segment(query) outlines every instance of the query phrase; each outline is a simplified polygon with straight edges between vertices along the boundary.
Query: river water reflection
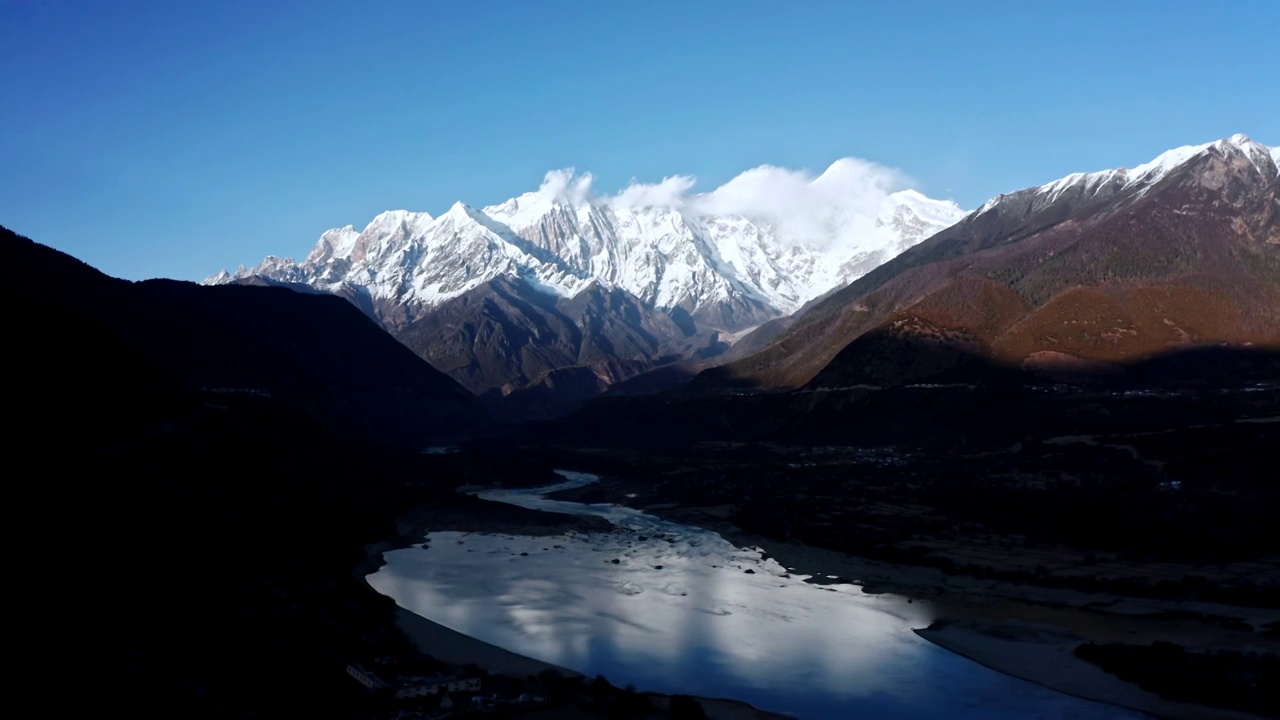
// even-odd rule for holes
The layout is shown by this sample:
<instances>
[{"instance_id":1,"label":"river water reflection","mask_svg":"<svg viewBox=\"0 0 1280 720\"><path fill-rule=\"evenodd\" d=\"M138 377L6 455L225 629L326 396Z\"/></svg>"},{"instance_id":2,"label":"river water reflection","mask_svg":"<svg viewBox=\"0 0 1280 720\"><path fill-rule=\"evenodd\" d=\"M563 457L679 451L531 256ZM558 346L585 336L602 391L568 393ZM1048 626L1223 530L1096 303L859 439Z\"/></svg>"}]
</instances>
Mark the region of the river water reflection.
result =
<instances>
[{"instance_id":1,"label":"river water reflection","mask_svg":"<svg viewBox=\"0 0 1280 720\"><path fill-rule=\"evenodd\" d=\"M568 482L547 489L486 491L482 497L532 508L601 516L615 523L615 532L542 537L436 532L425 537L426 546L388 552L385 566L368 578L371 585L404 608L450 628L521 654L652 691L733 698L803 718L1137 718L1138 714L1067 696L993 671L929 643L911 632L932 622L927 605L896 596L864 594L856 585L812 585L755 549L738 548L715 533L612 505L587 505L546 499L542 494L591 482L592 476L564 472Z\"/></svg>"}]
</instances>

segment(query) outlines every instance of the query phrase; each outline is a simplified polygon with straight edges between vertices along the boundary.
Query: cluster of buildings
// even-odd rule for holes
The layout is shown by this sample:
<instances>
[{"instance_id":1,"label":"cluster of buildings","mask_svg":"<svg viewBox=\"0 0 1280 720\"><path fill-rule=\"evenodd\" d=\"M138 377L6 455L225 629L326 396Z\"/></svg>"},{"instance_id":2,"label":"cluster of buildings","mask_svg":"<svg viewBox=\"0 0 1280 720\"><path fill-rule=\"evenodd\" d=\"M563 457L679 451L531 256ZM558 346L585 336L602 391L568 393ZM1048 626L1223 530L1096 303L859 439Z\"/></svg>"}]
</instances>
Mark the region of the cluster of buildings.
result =
<instances>
[{"instance_id":1,"label":"cluster of buildings","mask_svg":"<svg viewBox=\"0 0 1280 720\"><path fill-rule=\"evenodd\" d=\"M500 698L496 695L486 696L479 695L484 687L480 677L438 676L399 676L393 684L384 680L375 673L354 662L346 666L346 673L370 691L386 693L399 700L410 700L420 698L439 698L438 711L450 712L456 709L455 700L449 693L465 693L471 695L469 712L491 712L502 706L538 706L546 702L544 697L522 692L518 697Z\"/></svg>"},{"instance_id":2,"label":"cluster of buildings","mask_svg":"<svg viewBox=\"0 0 1280 720\"><path fill-rule=\"evenodd\" d=\"M363 668L360 664L347 664L347 673L366 688L375 691L389 691L398 699L406 699L431 696L452 692L460 692L479 693L482 687L482 680L477 677L464 678L439 676L431 677L409 676L399 678L397 684L393 686L371 671Z\"/></svg>"},{"instance_id":3,"label":"cluster of buildings","mask_svg":"<svg viewBox=\"0 0 1280 720\"><path fill-rule=\"evenodd\" d=\"M405 699L429 696L452 692L462 692L477 693L481 691L482 684L480 678L434 677L421 677L411 676L401 678L399 686L394 689L394 694L397 699Z\"/></svg>"}]
</instances>

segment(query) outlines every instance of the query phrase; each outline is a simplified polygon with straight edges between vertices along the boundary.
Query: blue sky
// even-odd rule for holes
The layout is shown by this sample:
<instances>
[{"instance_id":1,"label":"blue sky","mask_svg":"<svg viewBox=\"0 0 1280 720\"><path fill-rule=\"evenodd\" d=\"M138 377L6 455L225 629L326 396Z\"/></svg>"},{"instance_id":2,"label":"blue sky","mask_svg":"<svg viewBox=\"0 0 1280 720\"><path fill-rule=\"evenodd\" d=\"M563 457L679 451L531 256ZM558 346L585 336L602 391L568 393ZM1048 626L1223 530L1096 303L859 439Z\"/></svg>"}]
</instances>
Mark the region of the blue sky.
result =
<instances>
[{"instance_id":1,"label":"blue sky","mask_svg":"<svg viewBox=\"0 0 1280 720\"><path fill-rule=\"evenodd\" d=\"M839 157L856 156L901 169L926 193L975 207L988 197L1075 172L1138 164L1171 147L1245 133L1264 143L1280 144L1280 1L1258 0L1224 2L791 2L476 0L453 2L175 2L0 0L0 223L123 278L199 277L271 254L302 256L327 227L364 224L381 210L401 208L440 213L459 198L478 207L536 188L547 170L570 167L592 172L601 191L681 173L699 178L697 189L710 190L744 170L765 163L819 172Z\"/></svg>"}]
</instances>

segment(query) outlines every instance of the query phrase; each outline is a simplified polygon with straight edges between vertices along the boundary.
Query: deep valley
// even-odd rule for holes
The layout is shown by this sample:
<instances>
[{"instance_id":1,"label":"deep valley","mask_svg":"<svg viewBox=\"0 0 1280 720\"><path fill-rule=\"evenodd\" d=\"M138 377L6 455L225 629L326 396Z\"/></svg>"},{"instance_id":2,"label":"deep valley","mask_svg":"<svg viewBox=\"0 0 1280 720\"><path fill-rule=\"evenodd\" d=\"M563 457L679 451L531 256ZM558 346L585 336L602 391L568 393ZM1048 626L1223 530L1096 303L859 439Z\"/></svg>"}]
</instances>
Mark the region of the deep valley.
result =
<instances>
[{"instance_id":1,"label":"deep valley","mask_svg":"<svg viewBox=\"0 0 1280 720\"><path fill-rule=\"evenodd\" d=\"M196 283L116 280L67 255L0 228L4 252L21 270L3 289L5 318L19 345L8 400L11 454L34 461L14 484L41 556L24 592L40 625L78 647L77 665L93 667L83 695L141 716L762 718L884 712L905 717L1026 715L1200 718L1280 717L1280 489L1274 468L1280 423L1280 152L1239 136L1169 151L1142 166L1075 175L992 199L971 213L909 191L880 194L862 226L829 207L831 236L800 251L782 241L792 226L730 213L574 195L571 176L549 174L542 190L481 210L458 204L439 218L399 211L327 233L303 264L278 259ZM839 188L853 166L842 160L804 188ZM66 663L45 649L44 667Z\"/></svg>"}]
</instances>

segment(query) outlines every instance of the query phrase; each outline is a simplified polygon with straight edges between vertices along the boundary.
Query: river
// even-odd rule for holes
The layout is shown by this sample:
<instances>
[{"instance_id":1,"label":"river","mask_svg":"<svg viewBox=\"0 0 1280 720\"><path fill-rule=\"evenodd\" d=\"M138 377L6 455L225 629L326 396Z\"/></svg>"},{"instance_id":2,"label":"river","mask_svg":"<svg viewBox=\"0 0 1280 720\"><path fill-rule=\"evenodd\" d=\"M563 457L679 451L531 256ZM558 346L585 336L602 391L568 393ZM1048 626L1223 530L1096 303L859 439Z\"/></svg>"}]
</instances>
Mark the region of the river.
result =
<instances>
[{"instance_id":1,"label":"river","mask_svg":"<svg viewBox=\"0 0 1280 720\"><path fill-rule=\"evenodd\" d=\"M856 717L895 718L1140 718L1141 714L1068 696L994 671L925 641L912 631L933 621L928 606L899 596L865 594L855 584L812 584L754 548L738 548L717 534L616 505L591 505L547 499L544 494L593 482L591 475L563 472L565 483L535 490L490 490L478 494L483 498L536 509L604 517L616 526L613 532L542 537L448 532L428 533L423 545L385 553L385 565L368 578L371 585L406 609L452 629L512 651L643 690L737 699L809 720Z\"/></svg>"}]
</instances>

